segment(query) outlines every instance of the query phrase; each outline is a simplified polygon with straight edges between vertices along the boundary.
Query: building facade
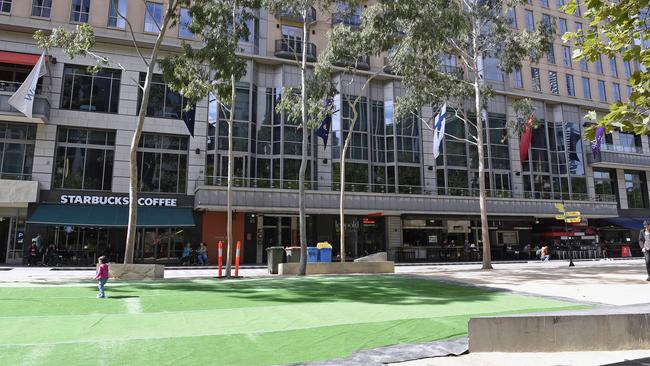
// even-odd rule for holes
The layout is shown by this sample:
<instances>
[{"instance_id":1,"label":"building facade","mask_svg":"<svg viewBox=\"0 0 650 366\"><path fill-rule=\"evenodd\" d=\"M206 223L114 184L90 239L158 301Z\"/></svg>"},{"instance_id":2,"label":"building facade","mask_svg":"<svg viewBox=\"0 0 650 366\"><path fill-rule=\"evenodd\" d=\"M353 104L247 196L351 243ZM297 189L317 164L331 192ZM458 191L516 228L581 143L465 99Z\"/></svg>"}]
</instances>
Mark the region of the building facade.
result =
<instances>
[{"instance_id":1,"label":"building facade","mask_svg":"<svg viewBox=\"0 0 650 366\"><path fill-rule=\"evenodd\" d=\"M123 252L129 179L129 149L141 97L138 86L147 70L133 48L125 22L111 9L109 0L0 0L0 262L23 263L29 240L40 234L43 242L63 251L68 262L91 263L102 253L120 261ZM563 44L559 35L543 60L506 75L498 69L496 60L485 60L485 77L497 92L489 103L486 155L489 225L495 259L510 258L527 244L551 244L565 237L578 237L583 245L620 245L634 241L640 218L650 217L650 145L648 137L613 132L596 157L581 137L586 111L606 112L610 103L628 98L627 78L638 67L619 58L591 63L571 61L572 46ZM418 121L396 121L393 116L394 101L404 91L397 77L385 72L362 89L363 78L385 66L385 58L372 56L357 64L362 76L353 83L337 80L345 87L335 99L337 110L328 147L312 135L308 170L307 225L309 244L327 240L337 248L340 227L345 224L349 256L357 257L384 250L395 260L456 260L467 254L460 249L467 243L480 247L478 196L478 154L473 146L447 138L439 159L433 159L433 132ZM298 245L297 187L302 131L276 108L284 87L300 87L300 75L295 62L304 46L313 62L326 44L326 32L338 23L359 26L362 7L348 19L314 10L310 15L310 41L302 40L302 21L291 14L256 11L249 38L240 40L240 52L249 59L246 77L239 81L235 104L234 149L234 237L242 243L244 263L265 263L267 247ZM212 262L216 257L216 244L226 238L227 125L217 103L208 98L197 104L193 137L182 120L183 99L156 78L138 154L138 185L141 195L136 261L176 262L184 242L206 242ZM34 118L29 120L7 104L9 98L30 71L41 53L32 39L33 31L81 23L93 25L98 40L96 49L118 63L91 75L86 69L92 58L69 58L59 49L50 50L47 75L40 79L34 106ZM559 34L588 25L579 13L571 17L557 9L563 4L536 0L511 12L514 27L522 30L554 18ZM153 44L165 2L116 0L115 5L129 20L141 45ZM521 97L532 98L541 127L535 130L528 162L519 161L519 139L509 138L505 122L514 115L512 102ZM348 133L354 134L347 158L345 223L338 222L339 165L342 141ZM194 37L183 25L191 20L184 10L178 26L168 31L164 52L178 51L179 40ZM582 222L567 229L556 219L558 202L582 214ZM351 132L343 121L352 109L344 96L362 97L356 107L361 119ZM459 121L447 120L447 132L461 138L468 133ZM462 77L463 71L450 56L446 67ZM426 107L421 114L428 117L434 112Z\"/></svg>"}]
</instances>

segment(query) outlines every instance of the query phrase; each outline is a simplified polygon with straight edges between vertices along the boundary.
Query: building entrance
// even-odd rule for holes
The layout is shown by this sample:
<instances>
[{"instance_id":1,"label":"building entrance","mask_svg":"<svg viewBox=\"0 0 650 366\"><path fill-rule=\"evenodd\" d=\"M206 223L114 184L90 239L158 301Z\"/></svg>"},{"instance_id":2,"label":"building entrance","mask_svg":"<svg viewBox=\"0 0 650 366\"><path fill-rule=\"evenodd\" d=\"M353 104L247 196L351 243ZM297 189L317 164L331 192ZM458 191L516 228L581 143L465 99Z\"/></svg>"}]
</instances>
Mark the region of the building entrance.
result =
<instances>
[{"instance_id":1,"label":"building entrance","mask_svg":"<svg viewBox=\"0 0 650 366\"><path fill-rule=\"evenodd\" d=\"M268 247L279 246L290 246L299 245L296 239L298 236L298 230L297 226L298 218L297 216L275 216L265 215L262 219L263 241L263 262L267 262L267 255L266 250Z\"/></svg>"}]
</instances>

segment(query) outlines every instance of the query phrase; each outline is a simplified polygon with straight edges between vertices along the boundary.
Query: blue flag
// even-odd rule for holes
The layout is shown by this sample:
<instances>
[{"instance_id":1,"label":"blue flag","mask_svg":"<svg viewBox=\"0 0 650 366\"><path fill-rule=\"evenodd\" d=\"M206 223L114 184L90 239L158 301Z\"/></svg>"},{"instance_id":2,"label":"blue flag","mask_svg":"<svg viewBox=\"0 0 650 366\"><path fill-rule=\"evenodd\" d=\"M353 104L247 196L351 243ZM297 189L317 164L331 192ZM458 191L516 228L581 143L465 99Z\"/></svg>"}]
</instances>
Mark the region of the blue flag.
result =
<instances>
[{"instance_id":1,"label":"blue flag","mask_svg":"<svg viewBox=\"0 0 650 366\"><path fill-rule=\"evenodd\" d=\"M195 112L196 110L194 105L188 112L184 110L181 112L182 118L185 123L188 130L192 137L194 137L195 116Z\"/></svg>"},{"instance_id":2,"label":"blue flag","mask_svg":"<svg viewBox=\"0 0 650 366\"><path fill-rule=\"evenodd\" d=\"M438 115L435 116L434 121L435 121L434 126L433 135L434 133L433 147L434 159L437 159L440 153L440 145L444 139L446 118L446 102L442 107Z\"/></svg>"}]
</instances>

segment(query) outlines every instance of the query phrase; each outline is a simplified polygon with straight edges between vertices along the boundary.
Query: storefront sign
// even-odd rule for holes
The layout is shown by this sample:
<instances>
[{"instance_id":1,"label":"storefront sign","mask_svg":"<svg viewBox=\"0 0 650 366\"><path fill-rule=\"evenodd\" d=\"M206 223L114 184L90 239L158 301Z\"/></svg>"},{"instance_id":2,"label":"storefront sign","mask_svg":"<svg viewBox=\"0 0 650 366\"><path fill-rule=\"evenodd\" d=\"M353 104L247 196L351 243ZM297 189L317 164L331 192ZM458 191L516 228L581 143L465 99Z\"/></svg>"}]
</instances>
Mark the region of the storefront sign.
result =
<instances>
[{"instance_id":1,"label":"storefront sign","mask_svg":"<svg viewBox=\"0 0 650 366\"><path fill-rule=\"evenodd\" d=\"M470 221L462 220L448 220L447 223L447 232L450 233L464 233L471 232L469 228L471 224Z\"/></svg>"},{"instance_id":2,"label":"storefront sign","mask_svg":"<svg viewBox=\"0 0 650 366\"><path fill-rule=\"evenodd\" d=\"M104 205L129 205L129 197L125 196L98 196L76 195L60 195L60 204L71 204ZM138 200L138 206L158 206L177 207L177 198L140 197Z\"/></svg>"}]
</instances>

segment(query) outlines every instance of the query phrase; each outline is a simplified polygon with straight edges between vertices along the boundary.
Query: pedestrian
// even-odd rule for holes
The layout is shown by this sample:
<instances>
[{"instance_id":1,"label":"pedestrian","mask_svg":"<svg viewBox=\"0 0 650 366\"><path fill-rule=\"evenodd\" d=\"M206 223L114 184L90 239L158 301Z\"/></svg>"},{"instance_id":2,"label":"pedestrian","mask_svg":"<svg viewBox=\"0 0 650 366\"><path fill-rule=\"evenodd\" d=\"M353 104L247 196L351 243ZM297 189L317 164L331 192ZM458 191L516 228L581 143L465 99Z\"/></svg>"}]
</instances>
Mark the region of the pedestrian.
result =
<instances>
[{"instance_id":1,"label":"pedestrian","mask_svg":"<svg viewBox=\"0 0 650 366\"><path fill-rule=\"evenodd\" d=\"M109 268L108 263L106 256L101 256L98 258L98 262L95 279L98 280L98 291L97 298L105 298L105 284L107 283L109 276Z\"/></svg>"},{"instance_id":2,"label":"pedestrian","mask_svg":"<svg viewBox=\"0 0 650 366\"><path fill-rule=\"evenodd\" d=\"M650 281L650 220L645 220L643 223L644 227L639 234L639 244L643 253L645 261L646 269L648 277L647 277L646 281Z\"/></svg>"},{"instance_id":3,"label":"pedestrian","mask_svg":"<svg viewBox=\"0 0 650 366\"><path fill-rule=\"evenodd\" d=\"M548 246L544 245L540 250L540 260L547 262L550 260L550 256Z\"/></svg>"},{"instance_id":4,"label":"pedestrian","mask_svg":"<svg viewBox=\"0 0 650 366\"><path fill-rule=\"evenodd\" d=\"M200 246L198 252L198 260L200 265L207 265L208 260L207 251L207 246L202 242L201 241Z\"/></svg>"},{"instance_id":5,"label":"pedestrian","mask_svg":"<svg viewBox=\"0 0 650 366\"><path fill-rule=\"evenodd\" d=\"M186 246L183 248L181 258L181 265L187 264L189 265L191 261L190 262L191 247L191 243L189 242L187 242Z\"/></svg>"},{"instance_id":6,"label":"pedestrian","mask_svg":"<svg viewBox=\"0 0 650 366\"><path fill-rule=\"evenodd\" d=\"M32 239L32 242L30 247L28 251L28 266L36 265L37 262L38 250L35 239Z\"/></svg>"}]
</instances>

